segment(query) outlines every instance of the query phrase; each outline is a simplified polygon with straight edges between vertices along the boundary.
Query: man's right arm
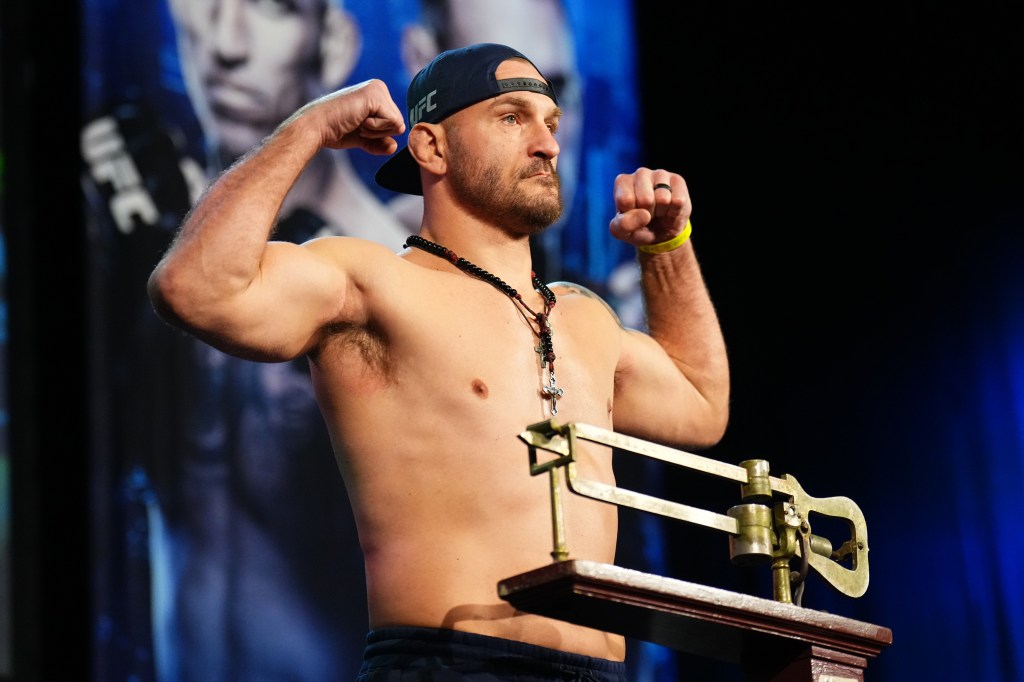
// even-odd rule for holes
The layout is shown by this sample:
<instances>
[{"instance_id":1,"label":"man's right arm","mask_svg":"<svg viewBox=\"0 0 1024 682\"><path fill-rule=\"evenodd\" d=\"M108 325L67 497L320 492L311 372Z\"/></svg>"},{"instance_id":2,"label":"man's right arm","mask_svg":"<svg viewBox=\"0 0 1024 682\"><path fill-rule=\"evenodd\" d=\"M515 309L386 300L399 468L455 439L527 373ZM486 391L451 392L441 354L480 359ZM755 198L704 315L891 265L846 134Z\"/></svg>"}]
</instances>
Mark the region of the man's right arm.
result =
<instances>
[{"instance_id":1,"label":"man's right arm","mask_svg":"<svg viewBox=\"0 0 1024 682\"><path fill-rule=\"evenodd\" d=\"M360 148L375 154L392 154L398 146L393 136L404 132L403 116L381 81L374 80L344 89L309 103L280 125L269 138L216 179L190 213L174 241L149 278L149 296L159 314L170 323L227 352L257 360L278 361L299 356L311 348L321 327L353 310L351 283L341 260L315 242L304 245L269 241L283 200L306 165L321 148Z\"/></svg>"}]
</instances>

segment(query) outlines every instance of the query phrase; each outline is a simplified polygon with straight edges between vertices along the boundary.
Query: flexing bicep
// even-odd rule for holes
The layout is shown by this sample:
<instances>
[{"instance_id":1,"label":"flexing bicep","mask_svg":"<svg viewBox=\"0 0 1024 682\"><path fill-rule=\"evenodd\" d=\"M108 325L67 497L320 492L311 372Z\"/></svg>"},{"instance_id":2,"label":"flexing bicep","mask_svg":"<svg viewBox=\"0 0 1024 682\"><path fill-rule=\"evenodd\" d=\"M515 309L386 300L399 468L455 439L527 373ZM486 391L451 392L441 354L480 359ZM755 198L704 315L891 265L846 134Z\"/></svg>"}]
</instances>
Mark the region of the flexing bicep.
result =
<instances>
[{"instance_id":1,"label":"flexing bicep","mask_svg":"<svg viewBox=\"0 0 1024 682\"><path fill-rule=\"evenodd\" d=\"M360 305L353 280L361 260L356 253L362 250L358 240L327 238L300 245L284 242L267 243L256 272L241 286L207 291L193 269L176 275L172 264L151 279L151 293L158 312L168 321L223 351L246 358L265 361L284 361L301 355L314 347L325 324L359 314Z\"/></svg>"},{"instance_id":2,"label":"flexing bicep","mask_svg":"<svg viewBox=\"0 0 1024 682\"><path fill-rule=\"evenodd\" d=\"M614 411L615 430L642 438L677 446L698 449L714 445L722 436L726 425L722 415L723 406L716 404L699 389L706 378L703 368L689 366L681 360L671 357L657 341L648 335L635 330L622 329L622 352L616 376Z\"/></svg>"}]
</instances>

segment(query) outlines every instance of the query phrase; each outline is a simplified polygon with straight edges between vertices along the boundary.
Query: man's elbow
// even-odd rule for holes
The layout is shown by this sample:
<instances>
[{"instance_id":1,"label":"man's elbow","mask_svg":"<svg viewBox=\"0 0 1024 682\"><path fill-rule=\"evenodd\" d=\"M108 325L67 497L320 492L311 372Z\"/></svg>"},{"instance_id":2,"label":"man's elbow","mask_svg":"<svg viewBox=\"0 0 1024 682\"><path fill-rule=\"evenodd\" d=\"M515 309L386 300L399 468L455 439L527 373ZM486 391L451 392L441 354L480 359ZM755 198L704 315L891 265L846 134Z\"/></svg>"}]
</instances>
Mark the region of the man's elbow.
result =
<instances>
[{"instance_id":1,"label":"man's elbow","mask_svg":"<svg viewBox=\"0 0 1024 682\"><path fill-rule=\"evenodd\" d=\"M700 432L696 446L699 449L705 449L710 448L718 444L724 437L728 426L729 418L729 411L727 406L722 408L712 410Z\"/></svg>"},{"instance_id":2,"label":"man's elbow","mask_svg":"<svg viewBox=\"0 0 1024 682\"><path fill-rule=\"evenodd\" d=\"M729 422L729 401L727 395L713 400L705 398L704 409L696 412L698 416L695 422L691 422L691 429L685 436L689 446L695 449L706 449L715 446L724 438Z\"/></svg>"},{"instance_id":3,"label":"man's elbow","mask_svg":"<svg viewBox=\"0 0 1024 682\"><path fill-rule=\"evenodd\" d=\"M189 318L189 306L195 304L196 300L194 285L189 277L184 277L165 262L161 262L151 273L147 282L147 293L152 306L157 315L167 323L189 332L191 326L186 322Z\"/></svg>"}]
</instances>

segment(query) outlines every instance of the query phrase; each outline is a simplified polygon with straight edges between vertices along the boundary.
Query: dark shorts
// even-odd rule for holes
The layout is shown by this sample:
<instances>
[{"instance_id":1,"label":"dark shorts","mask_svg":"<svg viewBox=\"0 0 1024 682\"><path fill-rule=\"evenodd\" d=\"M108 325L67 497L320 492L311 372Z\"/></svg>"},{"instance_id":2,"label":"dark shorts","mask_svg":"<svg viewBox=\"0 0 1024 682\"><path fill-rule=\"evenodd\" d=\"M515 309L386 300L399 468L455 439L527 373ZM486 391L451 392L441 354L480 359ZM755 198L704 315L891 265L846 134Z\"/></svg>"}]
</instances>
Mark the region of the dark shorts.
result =
<instances>
[{"instance_id":1,"label":"dark shorts","mask_svg":"<svg viewBox=\"0 0 1024 682\"><path fill-rule=\"evenodd\" d=\"M364 658L357 682L440 682L464 680L475 682L495 682L500 681L533 682L574 681L583 682L626 682L624 663L563 652L554 649L498 638L450 630L410 627L375 629L368 634Z\"/></svg>"}]
</instances>

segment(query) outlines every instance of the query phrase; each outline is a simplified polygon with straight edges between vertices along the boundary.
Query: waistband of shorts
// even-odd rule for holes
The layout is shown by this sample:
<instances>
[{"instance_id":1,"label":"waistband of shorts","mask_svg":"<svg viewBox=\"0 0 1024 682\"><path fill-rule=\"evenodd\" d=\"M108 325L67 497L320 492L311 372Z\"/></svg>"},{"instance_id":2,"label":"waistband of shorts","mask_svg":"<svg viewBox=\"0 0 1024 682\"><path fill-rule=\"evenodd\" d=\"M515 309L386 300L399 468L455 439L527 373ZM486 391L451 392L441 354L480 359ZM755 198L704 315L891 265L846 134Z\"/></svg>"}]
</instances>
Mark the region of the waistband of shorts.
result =
<instances>
[{"instance_id":1,"label":"waistband of shorts","mask_svg":"<svg viewBox=\"0 0 1024 682\"><path fill-rule=\"evenodd\" d=\"M434 653L442 647L458 646L460 655L471 657L475 649L483 660L490 658L496 653L527 657L557 665L563 665L622 675L626 672L625 663L602 658L587 656L508 639L454 630L406 626L374 629L368 632L365 659L378 655L394 654L421 655Z\"/></svg>"}]
</instances>

